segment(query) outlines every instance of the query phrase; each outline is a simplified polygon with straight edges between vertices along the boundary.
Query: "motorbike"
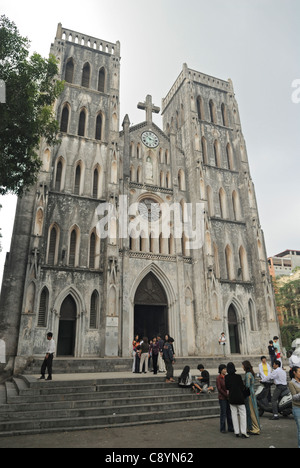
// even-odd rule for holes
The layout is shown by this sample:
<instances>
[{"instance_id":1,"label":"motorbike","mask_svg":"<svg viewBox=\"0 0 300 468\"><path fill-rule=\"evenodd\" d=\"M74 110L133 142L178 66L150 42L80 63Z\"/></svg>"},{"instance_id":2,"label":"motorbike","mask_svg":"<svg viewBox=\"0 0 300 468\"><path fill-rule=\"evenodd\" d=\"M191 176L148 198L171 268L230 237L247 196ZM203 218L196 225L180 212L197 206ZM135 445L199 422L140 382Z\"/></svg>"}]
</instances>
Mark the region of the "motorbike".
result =
<instances>
[{"instance_id":1,"label":"motorbike","mask_svg":"<svg viewBox=\"0 0 300 468\"><path fill-rule=\"evenodd\" d=\"M263 383L261 382L256 391L256 395L257 403L259 411L259 415L262 416L265 412L272 413L272 404L268 401L268 397L272 383ZM287 417L292 413L292 396L288 388L283 393L279 399L278 404L278 411L282 416Z\"/></svg>"}]
</instances>

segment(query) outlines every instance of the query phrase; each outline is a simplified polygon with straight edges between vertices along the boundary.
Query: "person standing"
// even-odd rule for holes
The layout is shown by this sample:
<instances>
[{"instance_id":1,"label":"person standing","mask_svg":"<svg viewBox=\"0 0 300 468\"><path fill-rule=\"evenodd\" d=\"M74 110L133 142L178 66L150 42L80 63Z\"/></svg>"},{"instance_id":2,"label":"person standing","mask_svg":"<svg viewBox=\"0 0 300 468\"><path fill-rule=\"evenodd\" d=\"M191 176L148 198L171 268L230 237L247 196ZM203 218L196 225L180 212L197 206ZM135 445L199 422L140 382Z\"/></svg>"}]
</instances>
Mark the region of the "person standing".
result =
<instances>
[{"instance_id":1,"label":"person standing","mask_svg":"<svg viewBox=\"0 0 300 468\"><path fill-rule=\"evenodd\" d=\"M245 404L245 398L243 393L244 389L244 384L241 376L236 374L236 369L234 364L231 362L227 364L227 370L228 374L225 376L225 384L226 388L229 392L229 400L234 430L236 437L240 437L240 431L243 438L249 438L249 435L247 433L247 416Z\"/></svg>"},{"instance_id":2,"label":"person standing","mask_svg":"<svg viewBox=\"0 0 300 468\"><path fill-rule=\"evenodd\" d=\"M139 373L142 373L143 366L145 363L145 369L144 373L147 373L148 371L148 365L149 351L149 347L148 338L144 336L143 341L140 345L141 346L140 365L139 369Z\"/></svg>"},{"instance_id":3,"label":"person standing","mask_svg":"<svg viewBox=\"0 0 300 468\"><path fill-rule=\"evenodd\" d=\"M219 345L220 345L222 349L222 353L225 358L226 356L226 337L224 332L222 332L220 337L219 340Z\"/></svg>"},{"instance_id":4,"label":"person standing","mask_svg":"<svg viewBox=\"0 0 300 468\"><path fill-rule=\"evenodd\" d=\"M158 362L159 348L159 344L156 337L154 337L150 346L150 353L152 354L153 370L154 375L156 375L158 371Z\"/></svg>"},{"instance_id":5,"label":"person standing","mask_svg":"<svg viewBox=\"0 0 300 468\"><path fill-rule=\"evenodd\" d=\"M166 372L165 364L163 358L163 348L164 342L162 338L158 334L157 339L159 347L158 362L158 371L161 372Z\"/></svg>"},{"instance_id":6,"label":"person standing","mask_svg":"<svg viewBox=\"0 0 300 468\"><path fill-rule=\"evenodd\" d=\"M218 396L220 408L220 433L226 433L226 421L227 419L228 432L234 432L233 424L232 419L227 390L225 384L225 377L227 373L227 369L226 365L222 364L219 367L219 374L216 380L216 384L218 391Z\"/></svg>"},{"instance_id":7,"label":"person standing","mask_svg":"<svg viewBox=\"0 0 300 468\"><path fill-rule=\"evenodd\" d=\"M287 390L287 375L285 371L281 367L281 361L275 360L272 373L266 377L262 378L262 382L268 382L271 380L273 380L276 387L272 397L272 406L273 416L271 420L279 420L278 411L278 400L283 392Z\"/></svg>"},{"instance_id":8,"label":"person standing","mask_svg":"<svg viewBox=\"0 0 300 468\"><path fill-rule=\"evenodd\" d=\"M292 369L293 377L290 383L289 384L289 388L292 395L293 401L293 412L294 418L296 422L298 433L298 448L300 448L300 367L293 367Z\"/></svg>"},{"instance_id":9,"label":"person standing","mask_svg":"<svg viewBox=\"0 0 300 468\"><path fill-rule=\"evenodd\" d=\"M46 353L45 358L41 367L41 376L39 380L44 380L45 378L45 374L47 368L48 371L48 376L47 380L50 381L52 380L52 370L54 354L56 350L55 342L53 338L53 335L50 331L47 335L47 340Z\"/></svg>"},{"instance_id":10,"label":"person standing","mask_svg":"<svg viewBox=\"0 0 300 468\"><path fill-rule=\"evenodd\" d=\"M270 339L268 348L271 364L272 369L273 367L274 362L276 359L276 354L273 341L271 340Z\"/></svg>"},{"instance_id":11,"label":"person standing","mask_svg":"<svg viewBox=\"0 0 300 468\"><path fill-rule=\"evenodd\" d=\"M168 339L166 335L166 340L163 347L163 358L165 362L167 372L166 379L166 383L176 382L175 381L173 377L174 371L173 365L174 363L173 345L169 342L170 337L168 335Z\"/></svg>"},{"instance_id":12,"label":"person standing","mask_svg":"<svg viewBox=\"0 0 300 468\"><path fill-rule=\"evenodd\" d=\"M247 413L247 420L248 432L253 435L260 435L260 421L257 403L256 399L254 386L255 384L255 377L253 369L249 361L243 361L242 365L246 374L245 379L245 388L249 389L250 393L249 397L245 398L245 402Z\"/></svg>"},{"instance_id":13,"label":"person standing","mask_svg":"<svg viewBox=\"0 0 300 468\"><path fill-rule=\"evenodd\" d=\"M278 336L274 336L273 340L275 351L276 359L281 363L282 363L281 356L281 350Z\"/></svg>"},{"instance_id":14,"label":"person standing","mask_svg":"<svg viewBox=\"0 0 300 468\"><path fill-rule=\"evenodd\" d=\"M138 347L140 343L139 342L139 335L136 335L134 340L133 341L132 345L133 347L133 363L132 372L135 373L136 371L136 365L137 347Z\"/></svg>"}]
</instances>

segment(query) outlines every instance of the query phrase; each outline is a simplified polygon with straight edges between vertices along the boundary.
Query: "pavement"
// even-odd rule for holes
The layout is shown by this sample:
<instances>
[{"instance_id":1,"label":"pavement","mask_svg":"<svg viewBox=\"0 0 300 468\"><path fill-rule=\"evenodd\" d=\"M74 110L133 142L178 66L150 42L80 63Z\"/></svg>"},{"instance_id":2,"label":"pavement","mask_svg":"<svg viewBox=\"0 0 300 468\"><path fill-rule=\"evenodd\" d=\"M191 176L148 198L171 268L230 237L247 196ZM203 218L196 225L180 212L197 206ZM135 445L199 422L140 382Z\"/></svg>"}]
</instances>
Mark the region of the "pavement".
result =
<instances>
[{"instance_id":1,"label":"pavement","mask_svg":"<svg viewBox=\"0 0 300 468\"><path fill-rule=\"evenodd\" d=\"M185 421L160 424L148 424L122 428L120 427L79 431L64 432L7 437L0 437L0 448L95 448L102 449L102 454L111 449L125 449L134 451L140 449L168 449L173 450L211 448L297 448L298 442L296 425L292 416L274 421L269 420L270 414L265 414L261 419L261 434L257 436L252 436L248 439L237 438L231 433L223 434L219 433L219 418L210 418L203 420ZM58 374L53 376L54 381L72 381L114 378L138 378L138 375L128 372L102 373L76 374ZM216 370L209 369L212 378L216 375ZM199 370L191 369L192 375L198 375ZM148 373L141 376L151 378L154 374ZM182 370L175 370L175 376L179 375ZM243 374L242 369L237 369L237 373ZM47 381L42 383L47 386Z\"/></svg>"},{"instance_id":2,"label":"pavement","mask_svg":"<svg viewBox=\"0 0 300 468\"><path fill-rule=\"evenodd\" d=\"M149 424L142 426L135 426L123 428L118 427L105 429L34 435L7 437L0 437L0 448L83 448L94 448L101 449L102 454L109 453L111 449L130 449L134 454L137 449L149 449L153 451L170 450L174 452L184 449L224 448L297 448L297 431L295 422L292 417L282 418L277 421L269 421L269 415L264 415L261 419L262 430L260 436L252 436L248 439L237 438L231 433L223 434L219 433L219 418L160 424Z\"/></svg>"}]
</instances>

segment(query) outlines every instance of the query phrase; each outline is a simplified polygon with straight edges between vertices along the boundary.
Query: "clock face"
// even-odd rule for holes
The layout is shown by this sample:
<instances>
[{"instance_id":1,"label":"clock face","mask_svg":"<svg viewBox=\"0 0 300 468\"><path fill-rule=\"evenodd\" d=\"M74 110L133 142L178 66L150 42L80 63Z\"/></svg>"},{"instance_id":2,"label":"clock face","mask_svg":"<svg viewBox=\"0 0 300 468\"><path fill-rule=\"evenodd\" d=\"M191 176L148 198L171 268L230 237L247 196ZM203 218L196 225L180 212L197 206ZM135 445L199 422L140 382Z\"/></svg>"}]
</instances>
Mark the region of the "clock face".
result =
<instances>
[{"instance_id":1,"label":"clock face","mask_svg":"<svg viewBox=\"0 0 300 468\"><path fill-rule=\"evenodd\" d=\"M154 133L151 131L144 131L142 135L142 141L144 144L146 146L150 148L155 148L158 146L159 142L159 140L155 133Z\"/></svg>"}]
</instances>

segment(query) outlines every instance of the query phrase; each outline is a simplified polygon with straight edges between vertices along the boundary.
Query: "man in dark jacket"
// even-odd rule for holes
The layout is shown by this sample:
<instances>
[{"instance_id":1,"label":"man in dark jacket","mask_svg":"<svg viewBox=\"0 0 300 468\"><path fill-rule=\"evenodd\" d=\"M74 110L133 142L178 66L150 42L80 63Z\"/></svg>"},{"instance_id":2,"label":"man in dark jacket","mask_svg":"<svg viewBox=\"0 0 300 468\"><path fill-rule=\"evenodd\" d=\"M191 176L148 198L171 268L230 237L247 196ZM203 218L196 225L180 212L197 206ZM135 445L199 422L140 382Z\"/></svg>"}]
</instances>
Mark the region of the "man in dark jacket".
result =
<instances>
[{"instance_id":1,"label":"man in dark jacket","mask_svg":"<svg viewBox=\"0 0 300 468\"><path fill-rule=\"evenodd\" d=\"M174 369L173 367L174 361L173 349L171 344L168 339L164 344L163 349L163 359L165 362L167 373L166 379L166 383L176 382L175 381L173 377Z\"/></svg>"}]
</instances>

